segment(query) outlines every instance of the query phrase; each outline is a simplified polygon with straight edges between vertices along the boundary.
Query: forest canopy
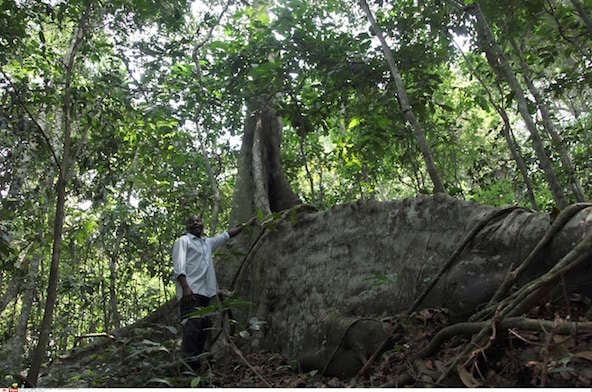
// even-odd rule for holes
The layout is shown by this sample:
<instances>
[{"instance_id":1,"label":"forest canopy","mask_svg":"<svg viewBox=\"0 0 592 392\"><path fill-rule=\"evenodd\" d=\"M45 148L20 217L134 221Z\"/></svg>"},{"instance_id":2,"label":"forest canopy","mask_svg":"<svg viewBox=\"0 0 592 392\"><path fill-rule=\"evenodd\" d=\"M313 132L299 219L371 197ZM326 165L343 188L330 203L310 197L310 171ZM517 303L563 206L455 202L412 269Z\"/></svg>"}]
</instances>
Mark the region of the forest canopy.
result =
<instances>
[{"instance_id":1,"label":"forest canopy","mask_svg":"<svg viewBox=\"0 0 592 392\"><path fill-rule=\"evenodd\" d=\"M39 368L43 362L72 347L78 335L109 332L140 319L172 297L170 249L188 214L201 211L210 234L228 227L244 125L250 102L263 102L282 118L281 161L288 184L303 202L322 210L355 200L388 200L444 192L456 198L497 206L512 204L549 211L589 199L592 182L592 5L582 0L458 0L348 1L344 0L164 1L139 0L89 1L3 0L0 10L0 303L1 374Z\"/></svg>"}]
</instances>

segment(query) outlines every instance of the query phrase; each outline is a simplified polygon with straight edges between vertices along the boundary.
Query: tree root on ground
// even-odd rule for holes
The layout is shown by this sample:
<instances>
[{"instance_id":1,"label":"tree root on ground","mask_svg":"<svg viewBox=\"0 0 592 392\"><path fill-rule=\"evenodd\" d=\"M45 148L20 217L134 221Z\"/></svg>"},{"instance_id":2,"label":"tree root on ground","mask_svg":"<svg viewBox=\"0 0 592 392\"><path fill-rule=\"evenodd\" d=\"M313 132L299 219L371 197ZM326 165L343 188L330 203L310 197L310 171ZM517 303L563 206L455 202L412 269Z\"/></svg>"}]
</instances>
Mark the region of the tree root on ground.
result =
<instances>
[{"instance_id":1,"label":"tree root on ground","mask_svg":"<svg viewBox=\"0 0 592 392\"><path fill-rule=\"evenodd\" d=\"M439 383L448 376L448 374L460 364L464 362L468 355L473 351L475 347L482 347L486 342L487 336L494 326L495 322L503 323L507 317L515 316L533 305L541 297L541 293L549 287L559 281L563 275L575 269L592 258L592 232L581 240L576 246L553 267L545 274L534 280L505 299L496 304L496 317L492 320L486 321L480 325L479 331L450 365L441 375L437 381Z\"/></svg>"},{"instance_id":2,"label":"tree root on ground","mask_svg":"<svg viewBox=\"0 0 592 392\"><path fill-rule=\"evenodd\" d=\"M485 308L470 318L473 320L479 320L485 317L493 311L495 307L495 303L499 301L506 293L519 276L538 258L540 254L562 228L580 211L587 208L592 207L592 203L576 203L561 211L560 215L555 219L543 237L522 263L508 274L491 299Z\"/></svg>"},{"instance_id":3,"label":"tree root on ground","mask_svg":"<svg viewBox=\"0 0 592 392\"><path fill-rule=\"evenodd\" d=\"M552 329L559 334L569 334L579 332L592 332L592 322L568 322L570 321L557 322L548 320L534 319L519 317L512 317L500 321L497 328L506 329L517 329L521 330L546 332L547 330ZM458 323L442 329L436 335L430 342L429 345L416 354L409 358L411 361L429 356L435 353L445 341L454 336L467 336L478 332L485 328L490 326L490 321L481 321L479 322L466 322Z\"/></svg>"}]
</instances>

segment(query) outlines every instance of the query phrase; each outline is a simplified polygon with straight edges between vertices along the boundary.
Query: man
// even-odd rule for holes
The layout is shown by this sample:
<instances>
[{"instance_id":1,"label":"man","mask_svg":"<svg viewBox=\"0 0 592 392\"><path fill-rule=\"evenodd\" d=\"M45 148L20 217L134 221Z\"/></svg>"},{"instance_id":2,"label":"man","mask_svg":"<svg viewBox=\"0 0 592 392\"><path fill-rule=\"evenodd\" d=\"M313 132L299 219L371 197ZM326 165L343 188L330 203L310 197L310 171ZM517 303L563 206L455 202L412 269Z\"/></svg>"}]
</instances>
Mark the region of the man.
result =
<instances>
[{"instance_id":1,"label":"man","mask_svg":"<svg viewBox=\"0 0 592 392\"><path fill-rule=\"evenodd\" d=\"M177 298L180 302L180 310L183 327L182 354L188 364L196 371L199 367L199 356L203 351L211 322L207 316L188 318L188 314L200 308L208 306L211 300L217 293L217 283L214 266L212 260L212 253L230 238L238 235L246 224L231 229L214 237L202 238L203 226L201 216L191 215L186 222L186 228L187 232L175 241L172 251Z\"/></svg>"}]
</instances>

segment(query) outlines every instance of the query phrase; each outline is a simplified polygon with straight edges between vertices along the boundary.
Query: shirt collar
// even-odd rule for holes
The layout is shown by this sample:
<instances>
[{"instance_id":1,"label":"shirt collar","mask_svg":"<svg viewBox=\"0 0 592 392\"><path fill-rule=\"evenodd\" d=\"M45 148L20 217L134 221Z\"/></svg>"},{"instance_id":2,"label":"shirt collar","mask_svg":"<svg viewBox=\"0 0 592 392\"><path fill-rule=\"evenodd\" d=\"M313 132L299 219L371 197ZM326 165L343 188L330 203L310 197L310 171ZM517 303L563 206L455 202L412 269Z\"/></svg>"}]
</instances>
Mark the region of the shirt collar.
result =
<instances>
[{"instance_id":1,"label":"shirt collar","mask_svg":"<svg viewBox=\"0 0 592 392\"><path fill-rule=\"evenodd\" d=\"M199 240L202 238L200 237L199 237L193 234L188 232L188 233L185 234L188 235L191 239L195 239Z\"/></svg>"}]
</instances>

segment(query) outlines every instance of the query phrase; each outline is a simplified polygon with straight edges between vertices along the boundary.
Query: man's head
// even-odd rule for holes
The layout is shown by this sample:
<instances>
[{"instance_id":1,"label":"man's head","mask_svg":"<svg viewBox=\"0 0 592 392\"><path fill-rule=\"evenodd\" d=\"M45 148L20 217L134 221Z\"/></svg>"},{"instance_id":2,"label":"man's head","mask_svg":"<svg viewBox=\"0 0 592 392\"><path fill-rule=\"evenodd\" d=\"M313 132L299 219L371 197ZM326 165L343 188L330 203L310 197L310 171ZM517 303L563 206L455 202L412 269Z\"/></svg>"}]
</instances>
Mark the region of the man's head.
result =
<instances>
[{"instance_id":1,"label":"man's head","mask_svg":"<svg viewBox=\"0 0 592 392\"><path fill-rule=\"evenodd\" d=\"M186 231L200 238L203 233L203 225L201 215L200 216L194 215L190 215L186 221Z\"/></svg>"}]
</instances>

